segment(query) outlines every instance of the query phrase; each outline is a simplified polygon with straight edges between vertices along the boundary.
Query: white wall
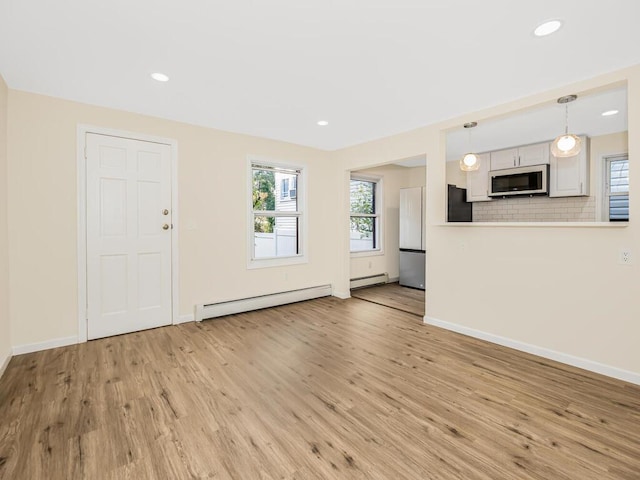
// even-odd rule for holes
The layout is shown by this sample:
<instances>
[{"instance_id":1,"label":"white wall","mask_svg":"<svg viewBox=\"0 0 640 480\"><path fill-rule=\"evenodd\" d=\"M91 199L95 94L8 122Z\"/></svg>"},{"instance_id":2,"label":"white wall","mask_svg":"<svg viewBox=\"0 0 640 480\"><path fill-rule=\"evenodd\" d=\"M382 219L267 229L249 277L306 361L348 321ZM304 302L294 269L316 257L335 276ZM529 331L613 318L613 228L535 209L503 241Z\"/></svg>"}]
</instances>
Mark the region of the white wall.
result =
<instances>
[{"instance_id":1,"label":"white wall","mask_svg":"<svg viewBox=\"0 0 640 480\"><path fill-rule=\"evenodd\" d=\"M340 211L343 200L335 167L326 161L327 153L317 150L285 143L225 132L17 91L9 90L9 225L11 288L10 309L13 347L59 339L71 339L78 334L77 312L76 199L76 130L79 123L176 139L178 143L179 168L180 315L191 315L195 304L208 303L331 283L340 267L334 253L340 249L340 239L334 232L335 212ZM310 260L308 264L247 270L248 158L249 154L308 167L308 224Z\"/></svg>"},{"instance_id":2,"label":"white wall","mask_svg":"<svg viewBox=\"0 0 640 480\"><path fill-rule=\"evenodd\" d=\"M636 344L640 334L640 298L637 294L640 283L640 260L629 266L618 265L619 250L623 247L631 248L636 259L640 257L640 185L640 176L631 171L631 220L627 227L601 226L580 227L533 225L488 226L463 224L449 225L445 223L446 187L445 130L459 126L470 118L480 121L553 100L568 92L580 93L617 83L628 82L629 154L632 160L640 154L640 65L448 121L339 151L333 154L346 170L358 168L366 162L382 163L427 152L427 285L427 317L461 327L560 353L567 358L575 357L622 372L630 373L636 381L640 381L640 350Z\"/></svg>"},{"instance_id":3,"label":"white wall","mask_svg":"<svg viewBox=\"0 0 640 480\"><path fill-rule=\"evenodd\" d=\"M461 170L459 165L459 161L447 161L446 164L446 180L447 184L455 185L460 188L466 188L466 173Z\"/></svg>"},{"instance_id":4,"label":"white wall","mask_svg":"<svg viewBox=\"0 0 640 480\"><path fill-rule=\"evenodd\" d=\"M3 78L0 75L0 373L1 375L11 353L11 343L9 309L9 265L8 261L9 249L8 245L7 190L8 185L7 162L7 112L8 90Z\"/></svg>"},{"instance_id":5,"label":"white wall","mask_svg":"<svg viewBox=\"0 0 640 480\"><path fill-rule=\"evenodd\" d=\"M383 201L384 205L383 218L383 253L367 254L352 254L350 262L350 278L359 278L379 274L388 273L390 280L396 280L399 276L399 192L402 187L424 186L425 180L425 167L415 167L411 168L394 165L383 166L365 169L360 169L354 173L382 178L383 182Z\"/></svg>"}]
</instances>

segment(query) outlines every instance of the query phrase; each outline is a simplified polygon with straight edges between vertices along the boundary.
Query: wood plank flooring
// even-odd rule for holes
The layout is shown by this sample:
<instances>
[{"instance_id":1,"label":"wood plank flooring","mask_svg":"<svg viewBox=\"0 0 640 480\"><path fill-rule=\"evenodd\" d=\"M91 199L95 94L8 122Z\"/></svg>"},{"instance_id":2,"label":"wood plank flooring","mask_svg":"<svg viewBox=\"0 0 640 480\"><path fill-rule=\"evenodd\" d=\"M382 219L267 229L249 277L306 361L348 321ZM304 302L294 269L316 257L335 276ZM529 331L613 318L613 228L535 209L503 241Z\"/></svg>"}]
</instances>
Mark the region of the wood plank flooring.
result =
<instances>
[{"instance_id":1,"label":"wood plank flooring","mask_svg":"<svg viewBox=\"0 0 640 480\"><path fill-rule=\"evenodd\" d=\"M424 317L425 313L425 291L402 286L400 286L397 282L363 288L355 289L351 291L351 296L357 298L403 311Z\"/></svg>"},{"instance_id":2,"label":"wood plank flooring","mask_svg":"<svg viewBox=\"0 0 640 480\"><path fill-rule=\"evenodd\" d=\"M640 387L621 382L422 324L416 316L357 299L341 300L331 297L202 322L173 326L15 357L0 381L0 478L5 479L301 479L483 479L605 480L640 479Z\"/></svg>"}]
</instances>

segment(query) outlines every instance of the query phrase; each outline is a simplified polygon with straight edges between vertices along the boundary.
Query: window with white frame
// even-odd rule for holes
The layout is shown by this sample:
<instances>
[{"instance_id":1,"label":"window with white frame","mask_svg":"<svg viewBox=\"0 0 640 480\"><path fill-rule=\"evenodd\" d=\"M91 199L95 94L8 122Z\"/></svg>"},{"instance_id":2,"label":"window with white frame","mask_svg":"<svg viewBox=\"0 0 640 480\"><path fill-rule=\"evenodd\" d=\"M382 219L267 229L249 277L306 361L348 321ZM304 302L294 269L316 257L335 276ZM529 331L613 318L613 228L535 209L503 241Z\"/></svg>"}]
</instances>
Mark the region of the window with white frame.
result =
<instances>
[{"instance_id":1,"label":"window with white frame","mask_svg":"<svg viewBox=\"0 0 640 480\"><path fill-rule=\"evenodd\" d=\"M302 168L277 165L260 161L251 161L251 211L250 260L266 265L270 263L265 260L292 259L301 258L303 253L302 235L303 213L302 202L298 190L303 172Z\"/></svg>"},{"instance_id":2,"label":"window with white frame","mask_svg":"<svg viewBox=\"0 0 640 480\"><path fill-rule=\"evenodd\" d=\"M629 168L628 155L621 156L609 157L605 159L605 188L604 205L605 219L608 221L629 221Z\"/></svg>"},{"instance_id":3,"label":"window with white frame","mask_svg":"<svg viewBox=\"0 0 640 480\"><path fill-rule=\"evenodd\" d=\"M381 221L380 214L381 201L380 188L381 180L352 175L350 182L350 250L352 253L377 251L381 251L380 232L380 225Z\"/></svg>"}]
</instances>

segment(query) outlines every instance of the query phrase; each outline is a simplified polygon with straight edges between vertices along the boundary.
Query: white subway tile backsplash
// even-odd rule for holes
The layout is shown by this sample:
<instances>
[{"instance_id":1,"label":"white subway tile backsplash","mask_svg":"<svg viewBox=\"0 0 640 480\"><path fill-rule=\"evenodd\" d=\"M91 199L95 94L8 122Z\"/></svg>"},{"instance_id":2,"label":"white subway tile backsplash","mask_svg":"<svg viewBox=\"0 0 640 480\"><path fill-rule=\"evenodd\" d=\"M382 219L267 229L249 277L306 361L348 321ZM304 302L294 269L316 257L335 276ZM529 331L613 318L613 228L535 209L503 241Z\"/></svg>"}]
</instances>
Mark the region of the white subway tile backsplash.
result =
<instances>
[{"instance_id":1,"label":"white subway tile backsplash","mask_svg":"<svg viewBox=\"0 0 640 480\"><path fill-rule=\"evenodd\" d=\"M541 196L535 197L498 198L490 202L475 202L473 208L473 222L497 222L540 221L566 221L570 222L581 221L595 221L595 197L567 197L555 198Z\"/></svg>"}]
</instances>

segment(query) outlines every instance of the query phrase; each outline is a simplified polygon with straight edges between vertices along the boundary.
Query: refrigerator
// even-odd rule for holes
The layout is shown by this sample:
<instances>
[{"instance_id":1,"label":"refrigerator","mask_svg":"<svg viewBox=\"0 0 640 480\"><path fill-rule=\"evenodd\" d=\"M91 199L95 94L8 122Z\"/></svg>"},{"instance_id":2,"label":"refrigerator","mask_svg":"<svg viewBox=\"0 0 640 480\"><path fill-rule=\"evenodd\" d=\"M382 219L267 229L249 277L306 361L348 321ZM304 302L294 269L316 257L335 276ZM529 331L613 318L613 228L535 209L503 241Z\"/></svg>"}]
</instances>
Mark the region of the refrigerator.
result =
<instances>
[{"instance_id":1,"label":"refrigerator","mask_svg":"<svg viewBox=\"0 0 640 480\"><path fill-rule=\"evenodd\" d=\"M463 188L459 188L454 185L448 185L447 208L447 222L472 222L472 212L473 202L467 202L466 196L467 190Z\"/></svg>"},{"instance_id":2,"label":"refrigerator","mask_svg":"<svg viewBox=\"0 0 640 480\"><path fill-rule=\"evenodd\" d=\"M400 203L399 222L400 226L399 237L399 285L425 290L426 284L425 280L426 260L424 207L425 196L424 187L400 188Z\"/></svg>"}]
</instances>

